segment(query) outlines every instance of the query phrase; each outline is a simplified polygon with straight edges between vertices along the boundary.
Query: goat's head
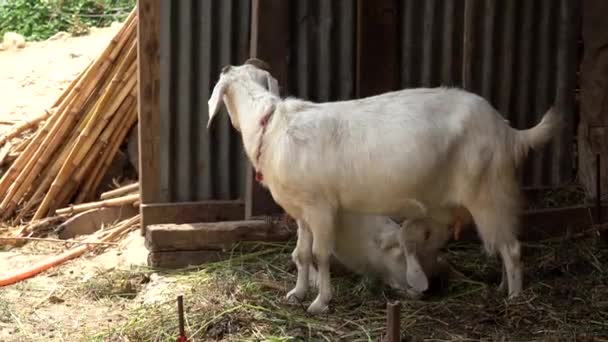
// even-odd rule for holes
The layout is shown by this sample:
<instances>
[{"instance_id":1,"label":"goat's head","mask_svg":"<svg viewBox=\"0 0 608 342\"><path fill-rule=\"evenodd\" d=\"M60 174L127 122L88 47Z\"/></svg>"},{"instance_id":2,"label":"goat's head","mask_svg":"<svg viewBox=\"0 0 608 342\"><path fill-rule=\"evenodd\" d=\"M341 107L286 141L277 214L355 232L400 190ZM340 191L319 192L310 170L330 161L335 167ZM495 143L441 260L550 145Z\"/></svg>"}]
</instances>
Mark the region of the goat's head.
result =
<instances>
[{"instance_id":1,"label":"goat's head","mask_svg":"<svg viewBox=\"0 0 608 342\"><path fill-rule=\"evenodd\" d=\"M427 289L429 285L429 280L427 275L421 264L420 257L425 258L436 257L441 249L448 241L451 235L450 227L430 219L424 218L407 220L402 223L401 242L405 249L405 255L407 267L407 281L414 289L421 292Z\"/></svg>"},{"instance_id":2,"label":"goat's head","mask_svg":"<svg viewBox=\"0 0 608 342\"><path fill-rule=\"evenodd\" d=\"M251 58L246 61L243 65L237 66L228 65L223 67L218 81L216 84L208 101L209 117L207 128L209 128L213 119L217 113L222 102L226 104L229 116L232 124L235 129L240 130L238 114L228 97L230 85L237 81L253 82L263 87L274 95L279 96L278 81L270 74L268 65L259 59Z\"/></svg>"}]
</instances>

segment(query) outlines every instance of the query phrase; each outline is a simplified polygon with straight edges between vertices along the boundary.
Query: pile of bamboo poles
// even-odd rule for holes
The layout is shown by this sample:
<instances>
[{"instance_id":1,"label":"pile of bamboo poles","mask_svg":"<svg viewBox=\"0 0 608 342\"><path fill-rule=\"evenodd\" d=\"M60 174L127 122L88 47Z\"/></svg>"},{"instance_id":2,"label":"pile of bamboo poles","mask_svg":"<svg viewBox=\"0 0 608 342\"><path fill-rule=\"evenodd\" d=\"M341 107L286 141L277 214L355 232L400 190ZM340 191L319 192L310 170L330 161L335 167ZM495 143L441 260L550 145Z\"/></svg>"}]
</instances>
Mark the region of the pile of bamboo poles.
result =
<instances>
[{"instance_id":1,"label":"pile of bamboo poles","mask_svg":"<svg viewBox=\"0 0 608 342\"><path fill-rule=\"evenodd\" d=\"M17 145L11 145L5 149L17 156L0 180L0 217L3 221L13 219L20 221L26 219L39 220L55 213L55 209L94 200L100 183L122 143L137 120L137 53L136 44L137 18L135 8L109 45L69 86L57 100L51 110L38 118L16 127L0 139L0 146L12 144L12 140L26 130L38 126L32 135Z\"/></svg>"}]
</instances>

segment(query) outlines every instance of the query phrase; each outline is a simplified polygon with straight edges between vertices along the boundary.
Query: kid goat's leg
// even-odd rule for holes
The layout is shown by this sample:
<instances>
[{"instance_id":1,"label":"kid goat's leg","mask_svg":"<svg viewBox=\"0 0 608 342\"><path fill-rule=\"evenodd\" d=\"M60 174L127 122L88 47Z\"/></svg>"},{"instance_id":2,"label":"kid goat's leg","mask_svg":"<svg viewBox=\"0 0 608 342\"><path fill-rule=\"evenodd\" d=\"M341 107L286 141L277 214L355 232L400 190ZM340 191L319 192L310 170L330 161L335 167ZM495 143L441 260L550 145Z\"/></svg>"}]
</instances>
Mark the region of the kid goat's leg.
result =
<instances>
[{"instance_id":1,"label":"kid goat's leg","mask_svg":"<svg viewBox=\"0 0 608 342\"><path fill-rule=\"evenodd\" d=\"M309 285L309 271L312 264L312 250L313 240L311 231L305 222L301 220L297 220L298 229L297 234L297 242L292 254L292 259L296 265L297 271L297 278L295 287L286 295L286 299L290 302L294 302L296 303L301 301L305 298Z\"/></svg>"}]
</instances>

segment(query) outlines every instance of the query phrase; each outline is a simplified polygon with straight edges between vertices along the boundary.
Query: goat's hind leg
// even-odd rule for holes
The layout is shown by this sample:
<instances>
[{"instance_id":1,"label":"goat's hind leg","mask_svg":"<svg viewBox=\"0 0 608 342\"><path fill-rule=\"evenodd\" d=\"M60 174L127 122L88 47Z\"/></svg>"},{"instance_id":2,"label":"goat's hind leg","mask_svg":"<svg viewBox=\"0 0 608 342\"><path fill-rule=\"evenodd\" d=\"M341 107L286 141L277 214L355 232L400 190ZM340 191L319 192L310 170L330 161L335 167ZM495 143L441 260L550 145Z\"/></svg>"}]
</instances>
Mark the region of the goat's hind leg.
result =
<instances>
[{"instance_id":1,"label":"goat's hind leg","mask_svg":"<svg viewBox=\"0 0 608 342\"><path fill-rule=\"evenodd\" d=\"M309 287L309 274L312 263L312 252L313 238L310 230L306 223L301 220L297 220L298 229L296 246L292 253L292 257L297 269L297 278L295 287L286 295L287 302L298 303L304 300Z\"/></svg>"},{"instance_id":2,"label":"goat's hind leg","mask_svg":"<svg viewBox=\"0 0 608 342\"><path fill-rule=\"evenodd\" d=\"M470 209L486 251L490 254L499 253L502 261L503 273L501 284L499 290L506 284L507 285L509 297L513 297L517 296L521 293L523 286L523 267L521 259L521 246L515 234L518 224L517 211L506 208L497 206L490 206L486 205L482 208Z\"/></svg>"}]
</instances>

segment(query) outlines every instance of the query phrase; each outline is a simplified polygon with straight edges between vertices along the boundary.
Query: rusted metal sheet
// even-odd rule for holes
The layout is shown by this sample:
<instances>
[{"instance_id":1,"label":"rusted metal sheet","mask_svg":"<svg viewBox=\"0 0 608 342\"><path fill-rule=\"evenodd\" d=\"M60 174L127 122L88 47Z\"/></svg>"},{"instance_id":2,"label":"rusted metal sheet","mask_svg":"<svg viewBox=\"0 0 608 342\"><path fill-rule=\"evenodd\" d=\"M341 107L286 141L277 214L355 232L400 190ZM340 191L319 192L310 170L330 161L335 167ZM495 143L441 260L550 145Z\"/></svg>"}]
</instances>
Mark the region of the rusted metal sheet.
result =
<instances>
[{"instance_id":1,"label":"rusted metal sheet","mask_svg":"<svg viewBox=\"0 0 608 342\"><path fill-rule=\"evenodd\" d=\"M244 155L239 135L232 129L227 115L219 115L211 130L207 131L207 100L223 65L241 63L249 56L250 11L251 5L249 0L185 0L181 1L162 1L160 15L161 76L160 85L160 132L161 148L159 158L160 195L157 202L177 202L211 200L230 200L243 198L245 191L245 173L251 168Z\"/></svg>"},{"instance_id":2,"label":"rusted metal sheet","mask_svg":"<svg viewBox=\"0 0 608 342\"><path fill-rule=\"evenodd\" d=\"M282 93L320 102L355 98L358 93L364 95L400 88L426 86L462 86L487 98L516 128L528 128L535 124L551 103L557 102L561 113L568 118L566 126L554 143L540 153L533 153L523 170L524 187L555 186L572 179L573 150L574 85L576 68L575 18L579 15L571 0L506 1L490 0L389 0L371 3L354 0L331 0L287 1L283 4L260 0L259 10L278 13L257 13L261 18L282 18L275 23L282 28L275 44L267 35L251 52L265 59L277 60L270 65L280 67ZM204 127L208 117L206 101L223 65L243 63L250 51L251 0L185 0L160 2L160 76L158 133L155 159L157 186L150 186L146 196L159 203L244 199L247 182L251 180L251 168L242 151L240 137L231 127L227 115L219 115L210 132ZM259 196L260 189L248 184L253 197ZM273 26L266 21L263 26L267 32Z\"/></svg>"}]
</instances>

